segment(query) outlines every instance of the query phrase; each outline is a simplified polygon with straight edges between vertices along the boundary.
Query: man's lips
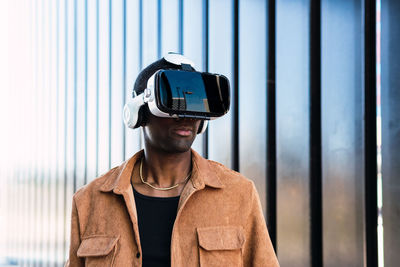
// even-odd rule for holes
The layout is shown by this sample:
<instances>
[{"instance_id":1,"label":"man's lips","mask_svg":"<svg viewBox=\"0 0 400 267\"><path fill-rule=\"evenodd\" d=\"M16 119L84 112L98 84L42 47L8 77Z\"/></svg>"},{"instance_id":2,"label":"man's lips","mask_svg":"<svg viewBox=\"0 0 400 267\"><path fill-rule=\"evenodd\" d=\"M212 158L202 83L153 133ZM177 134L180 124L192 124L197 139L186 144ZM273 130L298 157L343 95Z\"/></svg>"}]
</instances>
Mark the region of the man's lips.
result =
<instances>
[{"instance_id":1,"label":"man's lips","mask_svg":"<svg viewBox=\"0 0 400 267\"><path fill-rule=\"evenodd\" d=\"M173 129L173 132L180 136L185 137L191 136L193 132L193 129L188 127L181 127Z\"/></svg>"}]
</instances>

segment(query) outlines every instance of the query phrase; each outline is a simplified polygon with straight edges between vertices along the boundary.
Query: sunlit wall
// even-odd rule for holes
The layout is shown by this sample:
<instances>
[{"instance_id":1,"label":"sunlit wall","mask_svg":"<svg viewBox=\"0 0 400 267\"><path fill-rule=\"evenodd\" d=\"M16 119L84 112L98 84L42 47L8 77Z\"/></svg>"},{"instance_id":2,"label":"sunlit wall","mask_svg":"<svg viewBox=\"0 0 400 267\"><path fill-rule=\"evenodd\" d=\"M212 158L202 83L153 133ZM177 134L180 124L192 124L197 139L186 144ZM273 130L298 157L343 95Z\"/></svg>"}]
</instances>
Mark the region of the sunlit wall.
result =
<instances>
[{"instance_id":1,"label":"sunlit wall","mask_svg":"<svg viewBox=\"0 0 400 267\"><path fill-rule=\"evenodd\" d=\"M198 70L225 74L231 81L232 103L230 112L222 118L211 122L206 133L197 137L193 147L205 157L222 163L253 180L258 190L270 235L282 267L291 266L373 266L378 254L373 238L378 234L366 226L377 226L378 215L366 218L377 207L376 198L371 193L377 188L365 186L374 183L377 175L368 164L376 160L377 154L365 148L376 146L376 140L368 139L378 129L373 116L366 116L366 111L375 110L377 105L365 102L365 97L378 92L372 83L374 73L368 72L366 62L373 62L375 41L368 41L365 36L377 30L365 21L372 16L377 1L367 0L120 0L10 0L0 2L0 144L0 265L39 266L62 266L67 257L72 195L77 189L131 156L142 147L140 130L126 130L122 121L122 106L131 95L134 80L141 69L170 51L183 53L194 61ZM396 20L400 10L396 0L382 2L382 47L382 107L382 138L379 142L382 146L382 207L386 249L380 246L381 266L385 263L397 262L399 212L398 151L400 147L398 140L398 88L399 50L396 37L400 35Z\"/></svg>"},{"instance_id":2,"label":"sunlit wall","mask_svg":"<svg viewBox=\"0 0 400 267\"><path fill-rule=\"evenodd\" d=\"M62 264L66 259L69 242L69 229L70 207L73 193L80 187L132 155L141 148L141 138L139 130L126 130L122 121L122 108L127 98L131 97L133 84L139 70L170 51L183 53L194 61L197 69L223 73L232 80L232 12L224 13L220 10L233 10L232 4L228 1L214 1L208 5L207 1L153 0L116 0L53 0L2 1L2 29L8 38L1 50L9 60L4 65L6 83L1 92L2 125L6 125L1 134L1 218L0 265L4 262L21 265ZM225 138L211 138L204 141L205 137L199 135L193 147L202 154L231 166L230 141L231 114L224 118L211 124L208 135L212 137L227 129ZM209 21L212 26L205 29Z\"/></svg>"}]
</instances>

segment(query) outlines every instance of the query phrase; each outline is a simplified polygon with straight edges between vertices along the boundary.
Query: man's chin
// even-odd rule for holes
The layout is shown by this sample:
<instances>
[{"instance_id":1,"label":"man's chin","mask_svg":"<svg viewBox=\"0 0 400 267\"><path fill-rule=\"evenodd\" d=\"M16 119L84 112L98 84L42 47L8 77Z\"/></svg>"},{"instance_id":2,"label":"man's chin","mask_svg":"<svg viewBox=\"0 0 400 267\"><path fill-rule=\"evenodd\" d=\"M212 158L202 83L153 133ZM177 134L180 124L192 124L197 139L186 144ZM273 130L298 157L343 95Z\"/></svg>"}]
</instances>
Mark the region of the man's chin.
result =
<instances>
[{"instance_id":1,"label":"man's chin","mask_svg":"<svg viewBox=\"0 0 400 267\"><path fill-rule=\"evenodd\" d=\"M182 142L182 141L180 142L171 142L164 150L169 153L184 153L190 150L192 145L193 141L189 142L188 141Z\"/></svg>"}]
</instances>

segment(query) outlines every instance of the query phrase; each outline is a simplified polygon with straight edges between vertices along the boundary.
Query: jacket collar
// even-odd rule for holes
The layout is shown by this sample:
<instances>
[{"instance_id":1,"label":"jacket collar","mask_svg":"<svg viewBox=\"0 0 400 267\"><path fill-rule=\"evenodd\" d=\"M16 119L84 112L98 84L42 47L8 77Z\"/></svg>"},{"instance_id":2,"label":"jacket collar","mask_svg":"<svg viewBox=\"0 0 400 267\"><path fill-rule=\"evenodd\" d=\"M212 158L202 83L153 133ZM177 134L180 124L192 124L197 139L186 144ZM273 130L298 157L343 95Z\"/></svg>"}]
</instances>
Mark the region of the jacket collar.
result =
<instances>
[{"instance_id":1,"label":"jacket collar","mask_svg":"<svg viewBox=\"0 0 400 267\"><path fill-rule=\"evenodd\" d=\"M130 188L130 181L133 168L135 164L142 156L144 152L141 150L129 159L119 166L112 171L108 173L108 177L100 188L100 191L104 192L108 192L112 191L117 194L122 194L123 192L127 192ZM190 180L194 188L198 189L202 189L206 186L217 188L223 188L224 184L222 183L220 178L215 170L212 170L209 161L205 159L192 149L192 176Z\"/></svg>"}]
</instances>

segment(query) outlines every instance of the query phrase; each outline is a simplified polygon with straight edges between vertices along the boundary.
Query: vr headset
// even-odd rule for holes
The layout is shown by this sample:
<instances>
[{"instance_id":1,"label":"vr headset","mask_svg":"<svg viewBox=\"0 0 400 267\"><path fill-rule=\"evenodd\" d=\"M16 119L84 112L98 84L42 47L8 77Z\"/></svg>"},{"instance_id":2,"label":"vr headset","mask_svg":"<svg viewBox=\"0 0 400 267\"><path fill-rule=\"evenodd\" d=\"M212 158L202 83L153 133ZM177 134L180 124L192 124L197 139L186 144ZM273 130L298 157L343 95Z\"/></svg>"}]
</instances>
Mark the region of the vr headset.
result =
<instances>
[{"instance_id":1,"label":"vr headset","mask_svg":"<svg viewBox=\"0 0 400 267\"><path fill-rule=\"evenodd\" d=\"M139 111L141 107L147 104L150 111L154 116L166 118L190 118L202 120L198 133L203 133L207 127L208 121L222 116L229 111L230 103L230 92L229 81L224 75L193 71L194 63L182 55L169 53L164 59L169 62L176 65L180 65L182 69L163 69L156 72L150 77L147 83L147 87L142 94L136 95L125 104L123 114L124 122L126 126L133 129L139 127L140 117Z\"/></svg>"}]
</instances>

